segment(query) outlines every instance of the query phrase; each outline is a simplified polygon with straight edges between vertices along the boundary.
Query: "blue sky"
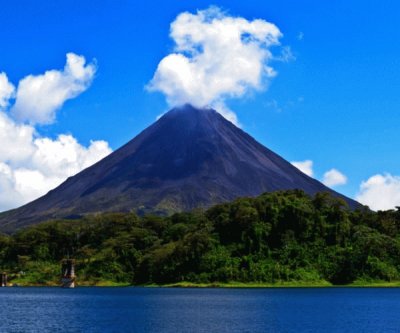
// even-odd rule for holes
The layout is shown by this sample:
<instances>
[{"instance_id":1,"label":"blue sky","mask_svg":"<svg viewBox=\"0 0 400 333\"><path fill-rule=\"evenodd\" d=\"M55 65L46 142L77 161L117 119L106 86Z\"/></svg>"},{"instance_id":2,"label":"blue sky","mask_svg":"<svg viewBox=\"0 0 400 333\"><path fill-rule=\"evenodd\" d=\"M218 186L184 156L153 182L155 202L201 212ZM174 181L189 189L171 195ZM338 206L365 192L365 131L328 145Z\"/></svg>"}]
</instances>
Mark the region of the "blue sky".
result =
<instances>
[{"instance_id":1,"label":"blue sky","mask_svg":"<svg viewBox=\"0 0 400 333\"><path fill-rule=\"evenodd\" d=\"M226 105L235 112L244 130L268 147L290 161L312 160L314 177L322 180L324 173L334 167L347 177L347 183L334 188L353 198L359 192L362 181L371 180L373 195L386 195L391 198L400 196L400 174L398 149L400 134L398 122L400 109L400 4L395 1L250 1L158 1L137 2L127 1L21 1L17 2L2 1L0 12L1 30L0 72L6 73L9 81L17 88L19 81L28 75L38 75L52 69L60 70L64 67L68 51L84 56L89 64L95 59L97 69L93 79L79 96L69 99L56 112L55 122L46 124L35 124L36 136L56 140L60 134L70 134L84 147L89 147L91 140L105 140L113 150L121 146L154 121L157 116L169 109L164 96L160 93L147 91L145 87L151 80L161 59L173 51L174 44L169 35L170 25L180 13L187 11L195 14L198 9L205 9L212 5L220 7L229 15L242 17L248 20L263 19L276 25L282 33L281 45L290 48L293 60L285 61L272 60L269 64L277 71L277 76L270 80L268 89L248 94L240 98L226 100ZM370 179L378 175L384 178ZM280 52L277 46L273 52Z\"/></svg>"}]
</instances>

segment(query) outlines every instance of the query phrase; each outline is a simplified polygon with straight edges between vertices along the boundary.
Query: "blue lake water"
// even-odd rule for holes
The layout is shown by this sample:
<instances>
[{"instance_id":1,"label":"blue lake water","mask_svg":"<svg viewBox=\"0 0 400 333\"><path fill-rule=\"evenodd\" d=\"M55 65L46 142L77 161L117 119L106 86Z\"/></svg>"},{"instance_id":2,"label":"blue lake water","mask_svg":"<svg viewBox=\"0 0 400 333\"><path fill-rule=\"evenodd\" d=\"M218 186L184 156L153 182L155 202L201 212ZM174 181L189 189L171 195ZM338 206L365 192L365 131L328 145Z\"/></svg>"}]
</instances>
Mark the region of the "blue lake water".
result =
<instances>
[{"instance_id":1,"label":"blue lake water","mask_svg":"<svg viewBox=\"0 0 400 333\"><path fill-rule=\"evenodd\" d=\"M400 288L290 288L268 289L178 289L156 288L88 288L80 287L75 289L43 288L0 288L0 332L171 332L297 332L400 332Z\"/></svg>"}]
</instances>

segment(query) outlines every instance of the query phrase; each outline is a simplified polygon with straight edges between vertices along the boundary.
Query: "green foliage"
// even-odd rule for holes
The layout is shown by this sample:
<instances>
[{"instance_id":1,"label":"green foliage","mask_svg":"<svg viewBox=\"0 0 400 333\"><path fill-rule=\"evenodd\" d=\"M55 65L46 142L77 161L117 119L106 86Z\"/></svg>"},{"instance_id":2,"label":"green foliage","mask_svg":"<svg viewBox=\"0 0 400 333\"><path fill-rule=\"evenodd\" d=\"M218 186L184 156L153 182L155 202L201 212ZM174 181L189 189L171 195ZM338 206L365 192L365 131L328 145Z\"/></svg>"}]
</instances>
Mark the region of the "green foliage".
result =
<instances>
[{"instance_id":1,"label":"green foliage","mask_svg":"<svg viewBox=\"0 0 400 333\"><path fill-rule=\"evenodd\" d=\"M57 284L60 260L68 256L76 259L78 283L99 284L105 281L118 284L230 283L319 283L324 280L334 284L347 284L357 281L400 281L400 210L373 212L367 209L349 210L343 200L335 198L325 193L318 193L313 198L298 190L262 194L256 198L242 198L230 203L217 205L206 211L197 210L190 213L180 213L167 217L149 216L139 217L133 213L111 213L95 215L72 221L63 220L46 222L19 231L12 236L0 235L0 269L9 271L16 282L34 284Z\"/></svg>"}]
</instances>

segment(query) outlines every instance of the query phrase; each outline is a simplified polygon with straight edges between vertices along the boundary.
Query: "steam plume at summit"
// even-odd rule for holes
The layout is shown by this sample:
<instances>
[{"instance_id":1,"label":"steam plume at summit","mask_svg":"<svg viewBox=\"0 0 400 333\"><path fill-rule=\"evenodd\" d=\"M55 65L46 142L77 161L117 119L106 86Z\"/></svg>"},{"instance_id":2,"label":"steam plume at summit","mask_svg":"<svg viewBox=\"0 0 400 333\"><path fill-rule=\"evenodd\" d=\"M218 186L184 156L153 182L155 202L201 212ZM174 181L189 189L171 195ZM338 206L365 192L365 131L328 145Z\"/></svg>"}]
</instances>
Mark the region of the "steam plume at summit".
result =
<instances>
[{"instance_id":1,"label":"steam plume at summit","mask_svg":"<svg viewBox=\"0 0 400 333\"><path fill-rule=\"evenodd\" d=\"M282 36L280 30L273 24L261 19L257 19L250 21L244 18L230 16L223 12L217 7L211 7L205 10L200 10L195 14L184 12L178 15L170 27L170 36L175 43L174 52L162 59L148 87L149 91L160 91L165 95L170 106L174 106L189 103L197 107L212 106L219 106L229 119L229 110L225 106L224 101L229 98L239 98L253 90L262 90L271 78L275 76L276 72L269 64L273 57L270 49L275 45L279 45L279 40Z\"/></svg>"}]
</instances>

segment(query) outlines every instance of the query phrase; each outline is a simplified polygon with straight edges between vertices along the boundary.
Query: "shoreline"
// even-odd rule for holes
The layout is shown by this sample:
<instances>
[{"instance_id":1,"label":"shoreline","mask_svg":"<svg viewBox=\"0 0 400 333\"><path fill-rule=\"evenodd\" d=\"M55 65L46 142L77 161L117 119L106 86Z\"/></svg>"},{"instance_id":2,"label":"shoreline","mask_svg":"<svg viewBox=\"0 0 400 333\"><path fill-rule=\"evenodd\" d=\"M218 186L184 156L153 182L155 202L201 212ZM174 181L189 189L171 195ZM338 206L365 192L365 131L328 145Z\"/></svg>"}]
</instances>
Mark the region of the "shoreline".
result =
<instances>
[{"instance_id":1,"label":"shoreline","mask_svg":"<svg viewBox=\"0 0 400 333\"><path fill-rule=\"evenodd\" d=\"M92 282L84 281L80 283L77 281L76 287L96 287L100 288L127 287L158 288L196 288L243 289L281 288L400 288L400 281L393 281L389 282L385 281L356 281L350 284L342 285L334 285L324 280L322 281L299 281L270 283L259 283L225 282L203 283L181 282L165 284L153 284L135 285L127 283L119 283L111 281L104 281ZM13 283L6 287L53 287L60 288L60 284L52 282L41 284L30 284L16 281L13 285Z\"/></svg>"}]
</instances>

